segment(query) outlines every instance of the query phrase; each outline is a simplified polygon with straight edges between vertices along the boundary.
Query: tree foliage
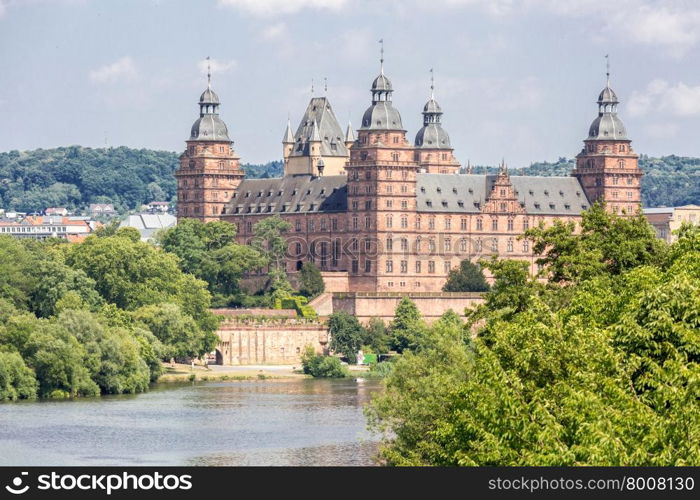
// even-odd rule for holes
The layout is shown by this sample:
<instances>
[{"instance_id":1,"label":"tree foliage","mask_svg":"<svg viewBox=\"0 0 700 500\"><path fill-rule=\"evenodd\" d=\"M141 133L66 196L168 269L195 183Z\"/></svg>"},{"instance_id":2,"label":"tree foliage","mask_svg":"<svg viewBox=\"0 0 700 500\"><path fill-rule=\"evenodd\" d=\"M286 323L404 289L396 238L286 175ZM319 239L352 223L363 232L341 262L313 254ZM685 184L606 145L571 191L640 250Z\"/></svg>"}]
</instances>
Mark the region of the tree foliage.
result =
<instances>
[{"instance_id":1,"label":"tree foliage","mask_svg":"<svg viewBox=\"0 0 700 500\"><path fill-rule=\"evenodd\" d=\"M484 264L494 272L495 282L484 305L470 312L466 325L440 320L427 330L420 350L402 355L387 378L387 391L376 398L367 414L373 427L386 435L381 455L389 465L556 465L691 465L700 462L700 290L700 228L682 228L678 241L669 248L649 244L647 223L637 217L622 221L593 209L584 216L584 230L578 235L565 234L560 227L544 235L556 244L557 258L546 262L551 282L545 285L530 279L521 264L495 260ZM596 255L598 265L584 262L583 255ZM622 242L621 234L634 241ZM561 259L568 265L557 267Z\"/></svg>"},{"instance_id":2,"label":"tree foliage","mask_svg":"<svg viewBox=\"0 0 700 500\"><path fill-rule=\"evenodd\" d=\"M354 364L357 362L357 354L364 342L366 336L366 332L355 316L351 315L344 311L339 311L332 314L328 320L328 325L330 340L330 347L331 351L341 354L346 357L349 363Z\"/></svg>"},{"instance_id":3,"label":"tree foliage","mask_svg":"<svg viewBox=\"0 0 700 500\"><path fill-rule=\"evenodd\" d=\"M472 263L468 258L461 262L459 267L450 270L445 284L442 291L451 292L481 292L488 291L489 286L479 265Z\"/></svg>"},{"instance_id":4,"label":"tree foliage","mask_svg":"<svg viewBox=\"0 0 700 500\"><path fill-rule=\"evenodd\" d=\"M324 292L325 288L325 284L322 276L317 266L312 262L305 262L302 267L299 273L299 292L303 295L309 298L314 298Z\"/></svg>"},{"instance_id":5,"label":"tree foliage","mask_svg":"<svg viewBox=\"0 0 700 500\"><path fill-rule=\"evenodd\" d=\"M183 271L207 282L209 290L213 297L214 305L225 306L235 304L243 293L239 283L246 273L260 269L267 264L267 260L263 254L251 246L236 244L235 239L235 226L227 222L217 221L204 223L195 219L183 219L177 225L159 234L158 239L159 243L164 250L180 257L180 267Z\"/></svg>"},{"instance_id":6,"label":"tree foliage","mask_svg":"<svg viewBox=\"0 0 700 500\"><path fill-rule=\"evenodd\" d=\"M341 364L340 360L333 356L325 356L316 354L314 348L309 345L305 349L301 357L301 361L304 374L310 375L315 378L343 378L349 376L349 372L347 368Z\"/></svg>"},{"instance_id":7,"label":"tree foliage","mask_svg":"<svg viewBox=\"0 0 700 500\"><path fill-rule=\"evenodd\" d=\"M0 400L40 397L71 397L113 393L132 393L145 391L161 372L161 360L175 356L182 358L201 355L212 350L216 342L217 319L209 311L210 296L203 282L179 269L177 256L141 242L128 231L119 230L111 235L93 236L78 244L58 244L52 241L17 240L7 236L0 236Z\"/></svg>"},{"instance_id":8,"label":"tree foliage","mask_svg":"<svg viewBox=\"0 0 700 500\"><path fill-rule=\"evenodd\" d=\"M419 348L422 343L422 337L425 330L425 326L417 307L407 296L403 296L397 305L395 312L394 319L390 326L391 348L397 352L401 353L407 350L415 350Z\"/></svg>"}]
</instances>

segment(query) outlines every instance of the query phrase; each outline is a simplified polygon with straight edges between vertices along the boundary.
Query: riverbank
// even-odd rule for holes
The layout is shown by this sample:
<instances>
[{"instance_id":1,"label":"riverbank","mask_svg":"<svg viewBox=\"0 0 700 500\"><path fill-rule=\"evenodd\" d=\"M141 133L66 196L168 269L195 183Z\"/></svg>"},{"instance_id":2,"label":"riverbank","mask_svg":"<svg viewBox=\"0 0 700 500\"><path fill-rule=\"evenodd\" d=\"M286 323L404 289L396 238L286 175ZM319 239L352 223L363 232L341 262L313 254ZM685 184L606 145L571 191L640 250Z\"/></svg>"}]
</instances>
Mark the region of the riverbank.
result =
<instances>
[{"instance_id":1,"label":"riverbank","mask_svg":"<svg viewBox=\"0 0 700 500\"><path fill-rule=\"evenodd\" d=\"M311 377L301 373L301 366L293 365L247 365L233 366L211 365L207 366L197 365L193 367L187 364L169 363L163 363L164 372L159 378L157 383L166 383L190 381L235 381L268 380L303 379ZM349 365L348 367L352 375L358 376L366 373L370 367L364 366Z\"/></svg>"}]
</instances>

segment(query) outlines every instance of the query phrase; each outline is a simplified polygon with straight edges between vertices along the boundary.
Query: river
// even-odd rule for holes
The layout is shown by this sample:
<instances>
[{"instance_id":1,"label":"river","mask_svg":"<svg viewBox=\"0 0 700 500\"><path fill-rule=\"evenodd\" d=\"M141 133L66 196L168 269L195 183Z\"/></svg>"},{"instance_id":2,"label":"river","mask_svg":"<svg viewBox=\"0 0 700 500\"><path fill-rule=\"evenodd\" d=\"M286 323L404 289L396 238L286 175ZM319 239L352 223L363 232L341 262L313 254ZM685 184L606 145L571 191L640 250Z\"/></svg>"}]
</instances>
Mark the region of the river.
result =
<instances>
[{"instance_id":1,"label":"river","mask_svg":"<svg viewBox=\"0 0 700 500\"><path fill-rule=\"evenodd\" d=\"M145 394L60 401L26 401L0 404L0 465L113 465L117 466L140 465L148 466L165 465L374 465L373 458L376 451L376 437L367 431L362 408L369 400L371 393L380 389L382 381L345 379L334 380L290 379L274 380L222 382L202 382L179 385L160 385Z\"/></svg>"}]
</instances>

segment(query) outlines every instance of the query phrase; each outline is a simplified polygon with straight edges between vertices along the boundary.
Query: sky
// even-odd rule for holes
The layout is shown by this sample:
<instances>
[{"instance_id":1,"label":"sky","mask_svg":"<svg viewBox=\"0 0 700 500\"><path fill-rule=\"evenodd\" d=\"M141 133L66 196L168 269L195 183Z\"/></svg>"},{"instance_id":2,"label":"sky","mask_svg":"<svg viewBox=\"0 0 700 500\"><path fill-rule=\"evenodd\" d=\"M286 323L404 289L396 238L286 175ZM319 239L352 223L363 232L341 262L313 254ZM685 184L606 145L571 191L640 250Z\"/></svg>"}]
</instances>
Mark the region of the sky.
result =
<instances>
[{"instance_id":1,"label":"sky","mask_svg":"<svg viewBox=\"0 0 700 500\"><path fill-rule=\"evenodd\" d=\"M605 84L606 53L610 59L611 83L621 102L619 113L638 153L656 156L671 154L700 157L700 2L693 0L90 0L0 0L0 151L79 145L94 147L122 146L181 151L198 114L197 99L206 86L206 56L212 59L212 86L222 101L220 111L242 162L260 163L282 158L281 141L288 117L295 129L311 96L312 78L317 96L327 95L343 129L350 120L356 128L370 101L370 84L379 72L379 39L385 40L385 72L394 86L394 102L411 142L421 125L421 110L429 96L430 68L434 69L436 98L444 111L443 124L462 164L497 165L502 159L513 168L577 154L597 111L596 98Z\"/></svg>"}]
</instances>

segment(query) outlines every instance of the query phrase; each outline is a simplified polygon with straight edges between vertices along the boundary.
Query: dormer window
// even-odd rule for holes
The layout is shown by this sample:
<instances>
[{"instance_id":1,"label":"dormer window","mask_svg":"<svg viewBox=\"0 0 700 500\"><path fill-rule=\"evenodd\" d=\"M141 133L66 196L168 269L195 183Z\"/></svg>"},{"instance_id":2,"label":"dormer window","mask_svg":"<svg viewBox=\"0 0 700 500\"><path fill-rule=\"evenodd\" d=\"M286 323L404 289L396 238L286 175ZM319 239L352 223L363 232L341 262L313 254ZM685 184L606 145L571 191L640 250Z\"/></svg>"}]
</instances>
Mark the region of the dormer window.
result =
<instances>
[{"instance_id":1,"label":"dormer window","mask_svg":"<svg viewBox=\"0 0 700 500\"><path fill-rule=\"evenodd\" d=\"M563 190L560 190L559 192L560 196L564 196L564 194Z\"/></svg>"},{"instance_id":2,"label":"dormer window","mask_svg":"<svg viewBox=\"0 0 700 500\"><path fill-rule=\"evenodd\" d=\"M544 190L544 194L547 196L549 196L549 192L548 190Z\"/></svg>"},{"instance_id":3,"label":"dormer window","mask_svg":"<svg viewBox=\"0 0 700 500\"><path fill-rule=\"evenodd\" d=\"M455 194L457 194L457 189L454 187L453 186L452 192Z\"/></svg>"},{"instance_id":4,"label":"dormer window","mask_svg":"<svg viewBox=\"0 0 700 500\"><path fill-rule=\"evenodd\" d=\"M570 204L565 204L564 206L566 210L570 210L571 208Z\"/></svg>"},{"instance_id":5,"label":"dormer window","mask_svg":"<svg viewBox=\"0 0 700 500\"><path fill-rule=\"evenodd\" d=\"M555 205L554 203L550 203L549 206L550 209L555 209Z\"/></svg>"},{"instance_id":6,"label":"dormer window","mask_svg":"<svg viewBox=\"0 0 700 500\"><path fill-rule=\"evenodd\" d=\"M245 198L249 198L251 194L251 192L249 191L247 192L246 193Z\"/></svg>"},{"instance_id":7,"label":"dormer window","mask_svg":"<svg viewBox=\"0 0 700 500\"><path fill-rule=\"evenodd\" d=\"M535 201L534 206L536 209L540 209L540 203L536 202Z\"/></svg>"},{"instance_id":8,"label":"dormer window","mask_svg":"<svg viewBox=\"0 0 700 500\"><path fill-rule=\"evenodd\" d=\"M580 191L576 191L576 196L579 197L581 196L581 192Z\"/></svg>"},{"instance_id":9,"label":"dormer window","mask_svg":"<svg viewBox=\"0 0 700 500\"><path fill-rule=\"evenodd\" d=\"M426 200L426 204L428 207L432 207L432 201L430 200Z\"/></svg>"},{"instance_id":10,"label":"dormer window","mask_svg":"<svg viewBox=\"0 0 700 500\"><path fill-rule=\"evenodd\" d=\"M443 200L442 202L442 206L445 207L449 206L448 205L448 202Z\"/></svg>"},{"instance_id":11,"label":"dormer window","mask_svg":"<svg viewBox=\"0 0 700 500\"><path fill-rule=\"evenodd\" d=\"M469 194L473 194L473 189L471 188L468 189Z\"/></svg>"},{"instance_id":12,"label":"dormer window","mask_svg":"<svg viewBox=\"0 0 700 500\"><path fill-rule=\"evenodd\" d=\"M457 203L460 208L464 208L464 202L461 200L460 199Z\"/></svg>"},{"instance_id":13,"label":"dormer window","mask_svg":"<svg viewBox=\"0 0 700 500\"><path fill-rule=\"evenodd\" d=\"M529 195L532 195L530 196L534 195L534 191L533 190L529 190Z\"/></svg>"},{"instance_id":14,"label":"dormer window","mask_svg":"<svg viewBox=\"0 0 700 500\"><path fill-rule=\"evenodd\" d=\"M257 195L258 199L260 197L262 197L263 193L263 191L259 191Z\"/></svg>"},{"instance_id":15,"label":"dormer window","mask_svg":"<svg viewBox=\"0 0 700 500\"><path fill-rule=\"evenodd\" d=\"M443 192L442 191L440 187L437 187L437 192L439 193Z\"/></svg>"}]
</instances>

